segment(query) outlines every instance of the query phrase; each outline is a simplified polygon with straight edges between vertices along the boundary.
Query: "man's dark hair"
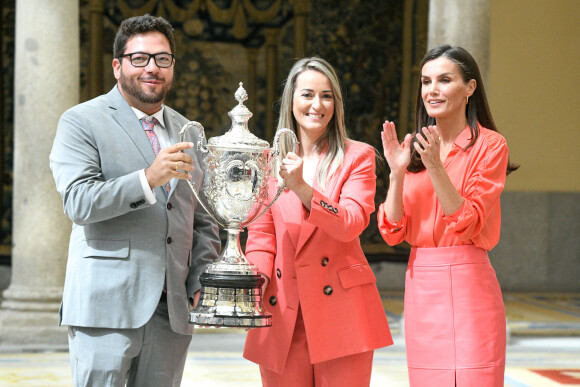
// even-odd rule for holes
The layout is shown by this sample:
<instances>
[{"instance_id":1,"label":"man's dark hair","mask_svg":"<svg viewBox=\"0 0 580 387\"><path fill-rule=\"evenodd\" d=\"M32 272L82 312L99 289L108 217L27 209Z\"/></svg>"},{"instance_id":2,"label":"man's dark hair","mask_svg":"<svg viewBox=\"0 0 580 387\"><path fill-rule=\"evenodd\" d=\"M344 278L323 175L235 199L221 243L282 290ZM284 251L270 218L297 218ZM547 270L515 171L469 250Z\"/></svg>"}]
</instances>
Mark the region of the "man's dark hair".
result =
<instances>
[{"instance_id":1,"label":"man's dark hair","mask_svg":"<svg viewBox=\"0 0 580 387\"><path fill-rule=\"evenodd\" d=\"M171 24L165 19L161 17L156 17L146 14L147 15L132 17L127 19L122 22L116 35L114 43L113 52L114 57L118 58L125 53L127 42L133 36L150 32L160 32L165 35L169 42L171 51L171 54L175 54L175 41Z\"/></svg>"}]
</instances>

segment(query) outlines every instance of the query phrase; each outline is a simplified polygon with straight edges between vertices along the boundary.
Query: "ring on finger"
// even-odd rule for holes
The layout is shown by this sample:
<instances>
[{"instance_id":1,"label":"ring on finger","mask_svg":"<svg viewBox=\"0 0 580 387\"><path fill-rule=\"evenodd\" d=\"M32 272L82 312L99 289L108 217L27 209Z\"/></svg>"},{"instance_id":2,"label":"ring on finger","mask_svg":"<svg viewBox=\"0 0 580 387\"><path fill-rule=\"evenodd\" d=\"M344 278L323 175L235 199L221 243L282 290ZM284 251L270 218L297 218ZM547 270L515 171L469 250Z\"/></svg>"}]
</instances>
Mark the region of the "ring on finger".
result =
<instances>
[{"instance_id":1,"label":"ring on finger","mask_svg":"<svg viewBox=\"0 0 580 387\"><path fill-rule=\"evenodd\" d=\"M178 170L179 162L177 161L175 165L175 170L177 171Z\"/></svg>"},{"instance_id":2,"label":"ring on finger","mask_svg":"<svg viewBox=\"0 0 580 387\"><path fill-rule=\"evenodd\" d=\"M434 140L435 143L439 143L441 139L442 138L438 137Z\"/></svg>"}]
</instances>

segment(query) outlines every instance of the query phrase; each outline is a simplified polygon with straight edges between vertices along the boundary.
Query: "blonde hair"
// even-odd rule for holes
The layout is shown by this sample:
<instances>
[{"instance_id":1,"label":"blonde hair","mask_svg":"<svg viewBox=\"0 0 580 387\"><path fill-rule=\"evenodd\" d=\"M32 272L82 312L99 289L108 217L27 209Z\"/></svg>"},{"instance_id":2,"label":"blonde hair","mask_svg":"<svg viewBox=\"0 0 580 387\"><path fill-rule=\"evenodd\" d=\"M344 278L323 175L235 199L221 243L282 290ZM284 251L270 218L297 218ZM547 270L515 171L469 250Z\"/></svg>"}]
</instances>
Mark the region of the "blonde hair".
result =
<instances>
[{"instance_id":1,"label":"blonde hair","mask_svg":"<svg viewBox=\"0 0 580 387\"><path fill-rule=\"evenodd\" d=\"M318 57L302 58L293 65L285 82L283 93L280 102L280 113L277 128L289 128L297 134L297 126L293 111L293 99L297 78L303 72L309 70L319 71L329 79L334 97L334 109L333 116L323 136L316 141L315 148L319 152L328 144L328 148L321 162L315 177L317 184L324 189L326 183L338 169L344 159L345 143L348 139L344 116L343 98L338 78L335 71L329 63L323 59ZM293 151L288 142L281 141L281 158L289 151Z\"/></svg>"}]
</instances>

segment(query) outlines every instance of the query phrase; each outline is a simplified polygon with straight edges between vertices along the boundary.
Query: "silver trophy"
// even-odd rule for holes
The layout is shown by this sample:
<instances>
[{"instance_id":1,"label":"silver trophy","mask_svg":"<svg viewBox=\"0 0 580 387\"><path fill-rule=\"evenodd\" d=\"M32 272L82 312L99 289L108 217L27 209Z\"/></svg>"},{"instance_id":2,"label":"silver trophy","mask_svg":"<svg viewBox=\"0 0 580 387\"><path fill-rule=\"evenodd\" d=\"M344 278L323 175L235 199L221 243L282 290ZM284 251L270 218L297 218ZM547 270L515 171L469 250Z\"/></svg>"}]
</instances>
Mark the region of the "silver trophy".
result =
<instances>
[{"instance_id":1,"label":"silver trophy","mask_svg":"<svg viewBox=\"0 0 580 387\"><path fill-rule=\"evenodd\" d=\"M258 272L255 266L248 263L240 247L239 235L242 230L260 216L273 204L285 187L282 181L274 198L268 202L268 182L277 175L277 159L283 149L294 150L298 143L295 133L288 129L279 129L275 135L272 150L267 141L259 139L249 131L247 124L252 114L243 103L248 97L240 81L240 86L234 95L238 103L228 114L232 121L232 126L224 135L210 138L204 146L205 131L202 125L194 121L187 123L180 132L182 142L189 127L196 127L201 134L197 147L202 155L202 162L205 172L205 177L202 189L207 202L202 201L191 180L187 180L194 194L202 206L227 233L227 240L218 260L208 266L200 276L201 293L198 305L190 312L189 323L204 326L239 327L247 328L272 326L271 315L262 310L262 286L265 280ZM281 136L288 137L281 140Z\"/></svg>"}]
</instances>

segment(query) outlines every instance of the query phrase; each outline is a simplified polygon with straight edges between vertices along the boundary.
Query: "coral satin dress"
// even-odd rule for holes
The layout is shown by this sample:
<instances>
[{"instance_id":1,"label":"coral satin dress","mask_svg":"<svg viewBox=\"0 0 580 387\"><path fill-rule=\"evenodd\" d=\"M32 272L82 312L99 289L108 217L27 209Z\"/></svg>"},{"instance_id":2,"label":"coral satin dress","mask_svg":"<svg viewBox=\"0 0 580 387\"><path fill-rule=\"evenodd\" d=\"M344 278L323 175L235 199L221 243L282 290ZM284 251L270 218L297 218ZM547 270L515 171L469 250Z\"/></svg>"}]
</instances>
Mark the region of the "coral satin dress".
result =
<instances>
[{"instance_id":1,"label":"coral satin dress","mask_svg":"<svg viewBox=\"0 0 580 387\"><path fill-rule=\"evenodd\" d=\"M500 231L500 195L504 187L508 160L508 149L503 137L496 132L480 127L480 136L471 148L464 150L470 139L470 132L467 126L458 137L444 164L451 181L464 199L464 203L454 214L444 215L427 172L406 173L403 191L404 217L396 223L388 222L382 204L378 213L379 229L387 244L394 245L406 240L412 247L406 275L404 308L405 318L405 335L410 384L415 387L503 386L505 362L506 334L505 310L500 289L495 272L490 263L487 252L498 243Z\"/></svg>"}]
</instances>

